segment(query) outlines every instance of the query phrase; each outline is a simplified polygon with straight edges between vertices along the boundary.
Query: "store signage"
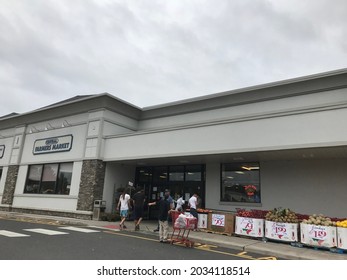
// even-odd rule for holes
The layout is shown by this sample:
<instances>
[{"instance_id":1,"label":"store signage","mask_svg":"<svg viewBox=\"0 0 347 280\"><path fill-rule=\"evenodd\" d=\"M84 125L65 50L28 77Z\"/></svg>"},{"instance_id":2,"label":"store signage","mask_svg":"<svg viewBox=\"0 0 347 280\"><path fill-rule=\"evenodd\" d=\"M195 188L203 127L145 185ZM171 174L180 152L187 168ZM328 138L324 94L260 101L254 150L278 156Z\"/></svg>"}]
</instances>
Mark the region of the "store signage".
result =
<instances>
[{"instance_id":1,"label":"store signage","mask_svg":"<svg viewBox=\"0 0 347 280\"><path fill-rule=\"evenodd\" d=\"M212 214L212 225L217 226L224 227L225 225L225 215L216 214Z\"/></svg>"},{"instance_id":2,"label":"store signage","mask_svg":"<svg viewBox=\"0 0 347 280\"><path fill-rule=\"evenodd\" d=\"M0 159L4 156L5 146L6 145L0 145Z\"/></svg>"},{"instance_id":3,"label":"store signage","mask_svg":"<svg viewBox=\"0 0 347 280\"><path fill-rule=\"evenodd\" d=\"M338 244L336 244L337 236L336 231L336 227L307 224L301 223L300 225L301 239L301 243L306 244L317 246L328 247L334 247Z\"/></svg>"},{"instance_id":4,"label":"store signage","mask_svg":"<svg viewBox=\"0 0 347 280\"><path fill-rule=\"evenodd\" d=\"M278 240L289 241L298 241L298 224L296 223L284 223L268 221L265 221L265 237L272 239Z\"/></svg>"},{"instance_id":5,"label":"store signage","mask_svg":"<svg viewBox=\"0 0 347 280\"><path fill-rule=\"evenodd\" d=\"M70 151L72 147L73 137L72 135L64 135L66 136L61 136L42 139L36 140L34 144L33 151L34 155L50 153L59 152L63 152Z\"/></svg>"},{"instance_id":6,"label":"store signage","mask_svg":"<svg viewBox=\"0 0 347 280\"><path fill-rule=\"evenodd\" d=\"M235 229L235 233L241 235L257 237L263 237L264 235L264 229L263 231L264 225L264 219L260 219L236 216Z\"/></svg>"}]
</instances>

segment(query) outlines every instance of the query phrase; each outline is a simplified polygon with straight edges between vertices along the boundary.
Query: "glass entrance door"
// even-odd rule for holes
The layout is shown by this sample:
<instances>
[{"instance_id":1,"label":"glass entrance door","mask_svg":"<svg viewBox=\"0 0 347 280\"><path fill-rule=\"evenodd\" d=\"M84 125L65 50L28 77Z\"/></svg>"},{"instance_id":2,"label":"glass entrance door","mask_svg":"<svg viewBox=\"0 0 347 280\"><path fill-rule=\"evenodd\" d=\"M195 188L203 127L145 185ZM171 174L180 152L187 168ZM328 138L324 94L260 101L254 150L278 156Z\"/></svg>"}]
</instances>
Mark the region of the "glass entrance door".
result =
<instances>
[{"instance_id":1,"label":"glass entrance door","mask_svg":"<svg viewBox=\"0 0 347 280\"><path fill-rule=\"evenodd\" d=\"M165 189L169 189L173 199L176 200L182 195L188 206L188 199L196 192L200 198L200 203L199 207L204 208L205 204L205 165L187 165L185 166L165 166L143 167L136 168L136 185L145 189L146 199L146 206L148 202L157 201L163 197ZM147 209L145 218L153 219L157 219L158 215L158 209L156 206L146 207Z\"/></svg>"}]
</instances>

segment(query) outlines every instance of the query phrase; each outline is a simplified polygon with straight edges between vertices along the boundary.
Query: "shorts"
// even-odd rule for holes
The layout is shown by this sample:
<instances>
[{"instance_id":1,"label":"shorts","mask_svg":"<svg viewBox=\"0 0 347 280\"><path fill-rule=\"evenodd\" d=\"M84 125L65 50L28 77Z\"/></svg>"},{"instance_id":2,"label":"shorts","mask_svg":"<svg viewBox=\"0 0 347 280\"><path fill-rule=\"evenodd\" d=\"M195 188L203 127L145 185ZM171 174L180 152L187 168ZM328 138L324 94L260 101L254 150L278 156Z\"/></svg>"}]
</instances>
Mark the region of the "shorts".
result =
<instances>
[{"instance_id":1,"label":"shorts","mask_svg":"<svg viewBox=\"0 0 347 280\"><path fill-rule=\"evenodd\" d=\"M143 212L143 207L135 207L134 212L134 219L139 220L137 219L143 218L143 214L144 210Z\"/></svg>"},{"instance_id":2,"label":"shorts","mask_svg":"<svg viewBox=\"0 0 347 280\"><path fill-rule=\"evenodd\" d=\"M128 210L121 210L120 212L120 216L123 217L127 217L128 215Z\"/></svg>"}]
</instances>

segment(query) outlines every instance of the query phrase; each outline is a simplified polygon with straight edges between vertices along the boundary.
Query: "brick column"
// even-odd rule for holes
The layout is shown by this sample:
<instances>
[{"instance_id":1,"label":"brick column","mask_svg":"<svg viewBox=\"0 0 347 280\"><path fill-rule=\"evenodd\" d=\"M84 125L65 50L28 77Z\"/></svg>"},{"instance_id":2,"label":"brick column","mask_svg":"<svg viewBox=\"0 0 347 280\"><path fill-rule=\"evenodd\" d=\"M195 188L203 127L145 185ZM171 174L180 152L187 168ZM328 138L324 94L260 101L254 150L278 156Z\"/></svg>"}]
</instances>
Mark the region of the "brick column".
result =
<instances>
[{"instance_id":1,"label":"brick column","mask_svg":"<svg viewBox=\"0 0 347 280\"><path fill-rule=\"evenodd\" d=\"M81 179L78 197L77 210L88 211L92 211L93 209L94 200L101 200L103 195L104 182L105 176L106 165L103 161L99 160L83 160Z\"/></svg>"},{"instance_id":2,"label":"brick column","mask_svg":"<svg viewBox=\"0 0 347 280\"><path fill-rule=\"evenodd\" d=\"M11 206L13 203L13 199L16 185L19 168L19 166L17 165L10 165L8 169L6 180L4 188L2 200L1 202L2 204Z\"/></svg>"}]
</instances>

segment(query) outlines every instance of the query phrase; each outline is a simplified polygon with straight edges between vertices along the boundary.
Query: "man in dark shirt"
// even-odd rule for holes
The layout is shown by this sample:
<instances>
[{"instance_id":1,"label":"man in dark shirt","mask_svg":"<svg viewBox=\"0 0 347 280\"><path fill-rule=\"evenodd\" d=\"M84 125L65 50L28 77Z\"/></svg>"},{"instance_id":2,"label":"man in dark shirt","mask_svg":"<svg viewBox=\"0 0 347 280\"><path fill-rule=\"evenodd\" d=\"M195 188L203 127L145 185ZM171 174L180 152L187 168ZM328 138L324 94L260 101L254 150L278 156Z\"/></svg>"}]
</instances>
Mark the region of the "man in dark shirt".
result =
<instances>
[{"instance_id":1,"label":"man in dark shirt","mask_svg":"<svg viewBox=\"0 0 347 280\"><path fill-rule=\"evenodd\" d=\"M174 201L170 194L170 190L169 189L165 189L164 196L168 196L168 200L170 204L170 209L174 209ZM158 221L158 225L157 227L154 231L154 232L158 232L159 230L159 223ZM151 205L157 204L155 203Z\"/></svg>"},{"instance_id":2,"label":"man in dark shirt","mask_svg":"<svg viewBox=\"0 0 347 280\"><path fill-rule=\"evenodd\" d=\"M170 197L169 193L166 192L163 198L157 202L153 202L148 204L149 206L158 204L159 210L158 218L159 222L159 236L160 242L168 243L167 242L169 225L168 224L168 220L169 214L171 210L171 205L169 197Z\"/></svg>"},{"instance_id":3,"label":"man in dark shirt","mask_svg":"<svg viewBox=\"0 0 347 280\"><path fill-rule=\"evenodd\" d=\"M158 202L159 210L159 236L160 242L168 243L167 242L169 225L168 224L168 217L169 213L171 210L169 198L169 195L166 194L163 199Z\"/></svg>"},{"instance_id":4,"label":"man in dark shirt","mask_svg":"<svg viewBox=\"0 0 347 280\"><path fill-rule=\"evenodd\" d=\"M134 213L135 231L141 230L140 229L140 224L143 218L143 216L145 197L144 191L145 190L141 189L133 195Z\"/></svg>"}]
</instances>

